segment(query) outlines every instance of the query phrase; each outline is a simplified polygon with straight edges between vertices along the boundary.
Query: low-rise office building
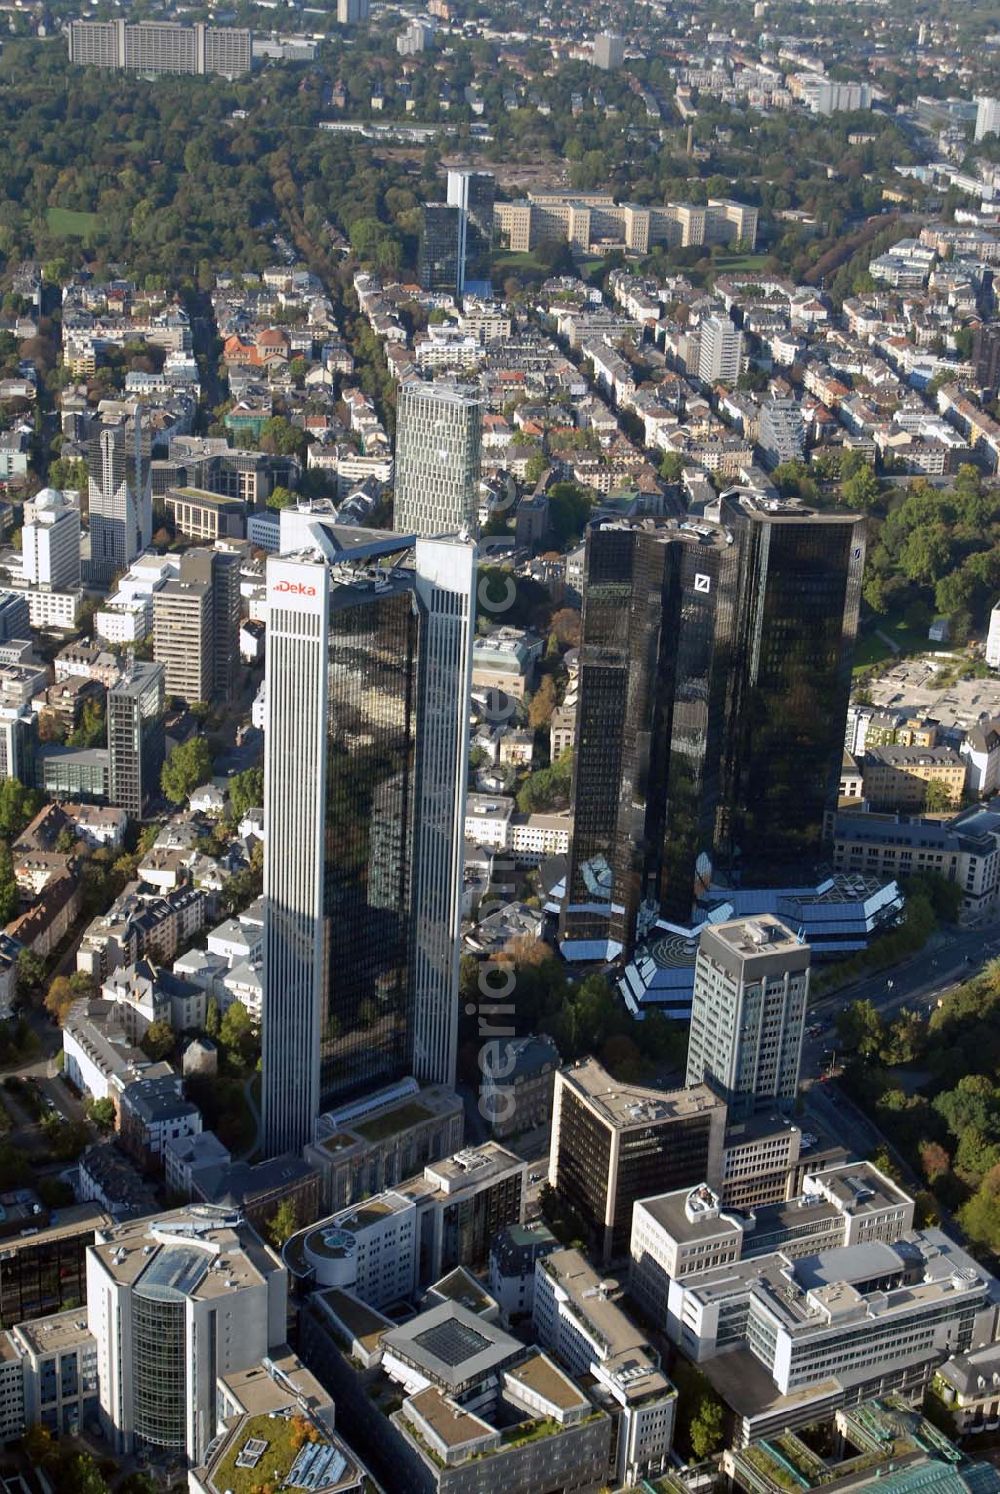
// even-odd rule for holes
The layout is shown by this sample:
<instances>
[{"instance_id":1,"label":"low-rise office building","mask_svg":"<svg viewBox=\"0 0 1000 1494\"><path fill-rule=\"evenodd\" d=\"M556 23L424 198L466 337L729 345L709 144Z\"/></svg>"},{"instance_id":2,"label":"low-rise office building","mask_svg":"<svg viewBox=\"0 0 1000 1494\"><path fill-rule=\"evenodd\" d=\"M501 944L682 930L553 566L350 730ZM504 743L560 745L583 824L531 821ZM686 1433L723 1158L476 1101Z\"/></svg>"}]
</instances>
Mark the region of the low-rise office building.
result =
<instances>
[{"instance_id":1,"label":"low-rise office building","mask_svg":"<svg viewBox=\"0 0 1000 1494\"><path fill-rule=\"evenodd\" d=\"M631 1484L665 1470L672 1444L676 1409L676 1390L660 1367L659 1356L615 1300L609 1289L579 1251L569 1249L543 1254L537 1261L532 1321L539 1341L576 1377L592 1376L595 1397L618 1423L615 1475L618 1484Z\"/></svg>"},{"instance_id":2,"label":"low-rise office building","mask_svg":"<svg viewBox=\"0 0 1000 1494\"><path fill-rule=\"evenodd\" d=\"M345 1293L330 1289L312 1294L301 1319L302 1355L334 1395L341 1424L350 1423L352 1442L384 1487L422 1494L480 1494L485 1489L503 1489L506 1494L552 1494L556 1491L597 1488L608 1480L612 1421L546 1354L522 1344L486 1318L454 1301L440 1302L400 1327Z\"/></svg>"},{"instance_id":3,"label":"low-rise office building","mask_svg":"<svg viewBox=\"0 0 1000 1494\"><path fill-rule=\"evenodd\" d=\"M471 1266L485 1264L493 1238L505 1226L523 1221L526 1164L496 1143L487 1143L425 1166L423 1173L341 1211L292 1236L284 1248L284 1259L293 1276L303 1283L351 1291L361 1300L377 1308L408 1297L460 1264Z\"/></svg>"},{"instance_id":4,"label":"low-rise office building","mask_svg":"<svg viewBox=\"0 0 1000 1494\"><path fill-rule=\"evenodd\" d=\"M859 814L838 814L834 820L832 854L836 869L843 874L875 876L885 879L932 873L956 884L962 891L961 921L974 922L995 912L1000 900L1000 807L995 803L973 807L945 822L903 815Z\"/></svg>"},{"instance_id":5,"label":"low-rise office building","mask_svg":"<svg viewBox=\"0 0 1000 1494\"><path fill-rule=\"evenodd\" d=\"M914 1201L870 1163L853 1163L808 1174L800 1196L746 1213L726 1207L718 1193L704 1185L636 1202L633 1214L630 1292L656 1322L665 1322L669 1283L700 1272L780 1250L789 1259L876 1240L894 1243L912 1228Z\"/></svg>"},{"instance_id":6,"label":"low-rise office building","mask_svg":"<svg viewBox=\"0 0 1000 1494\"><path fill-rule=\"evenodd\" d=\"M420 1086L410 1078L392 1089L348 1104L318 1118L314 1142L306 1146L303 1156L321 1177L321 1206L330 1213L393 1187L416 1174L423 1166L460 1150L464 1127L464 1113L460 1096L445 1086Z\"/></svg>"},{"instance_id":7,"label":"low-rise office building","mask_svg":"<svg viewBox=\"0 0 1000 1494\"><path fill-rule=\"evenodd\" d=\"M10 1328L16 1324L80 1306L85 1301L86 1249L94 1240L96 1231L110 1229L113 1220L104 1209L87 1201L60 1209L47 1218L43 1212L36 1216L37 1225L0 1241L0 1328Z\"/></svg>"},{"instance_id":8,"label":"low-rise office building","mask_svg":"<svg viewBox=\"0 0 1000 1494\"><path fill-rule=\"evenodd\" d=\"M784 1426L801 1426L842 1406L895 1390L910 1396L922 1396L936 1368L949 1357L995 1337L1000 1283L939 1230L927 1230L891 1244L879 1241L837 1248L796 1259L780 1252L738 1261L669 1281L667 1335L702 1368L735 1415L737 1444Z\"/></svg>"},{"instance_id":9,"label":"low-rise office building","mask_svg":"<svg viewBox=\"0 0 1000 1494\"><path fill-rule=\"evenodd\" d=\"M957 808L961 803L966 781L966 763L959 754L946 747L910 747L893 745L866 749L863 767L863 795L874 810L917 810L941 807Z\"/></svg>"}]
</instances>

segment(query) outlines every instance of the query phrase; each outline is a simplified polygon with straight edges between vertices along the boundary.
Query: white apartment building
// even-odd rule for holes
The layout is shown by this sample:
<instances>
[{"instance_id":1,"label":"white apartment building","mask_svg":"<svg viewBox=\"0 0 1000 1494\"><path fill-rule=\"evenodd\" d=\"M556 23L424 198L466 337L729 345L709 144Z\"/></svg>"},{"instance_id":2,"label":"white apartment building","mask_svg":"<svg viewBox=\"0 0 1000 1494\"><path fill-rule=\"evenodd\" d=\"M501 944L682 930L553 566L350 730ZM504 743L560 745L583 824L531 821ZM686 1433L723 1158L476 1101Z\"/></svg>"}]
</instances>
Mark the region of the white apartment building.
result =
<instances>
[{"instance_id":1,"label":"white apartment building","mask_svg":"<svg viewBox=\"0 0 1000 1494\"><path fill-rule=\"evenodd\" d=\"M107 606L94 613L94 628L96 636L113 645L122 646L134 645L145 640L152 630L153 612L151 600L143 598L126 600L117 598L109 599Z\"/></svg>"},{"instance_id":2,"label":"white apartment building","mask_svg":"<svg viewBox=\"0 0 1000 1494\"><path fill-rule=\"evenodd\" d=\"M974 139L977 143L990 134L1000 134L1000 100L984 96L977 98L977 114L975 126Z\"/></svg>"},{"instance_id":3,"label":"white apartment building","mask_svg":"<svg viewBox=\"0 0 1000 1494\"><path fill-rule=\"evenodd\" d=\"M80 511L69 503L60 491L45 487L34 499L25 502L22 535L23 578L30 584L53 591L78 592L81 582Z\"/></svg>"},{"instance_id":4,"label":"white apartment building","mask_svg":"<svg viewBox=\"0 0 1000 1494\"><path fill-rule=\"evenodd\" d=\"M276 1255L237 1212L200 1205L120 1224L100 1233L87 1252L87 1318L97 1344L101 1420L108 1438L119 1455L146 1448L200 1462L216 1432L217 1377L255 1365L286 1338L287 1273Z\"/></svg>"},{"instance_id":5,"label":"white apartment building","mask_svg":"<svg viewBox=\"0 0 1000 1494\"><path fill-rule=\"evenodd\" d=\"M538 864L549 857L568 854L573 818L569 813L537 814L517 815L512 818L507 849L520 864Z\"/></svg>"},{"instance_id":6,"label":"white apartment building","mask_svg":"<svg viewBox=\"0 0 1000 1494\"><path fill-rule=\"evenodd\" d=\"M52 629L70 631L75 627L77 615L83 602L83 590L50 590L30 589L25 593L28 603L30 624L33 629Z\"/></svg>"},{"instance_id":7,"label":"white apartment building","mask_svg":"<svg viewBox=\"0 0 1000 1494\"><path fill-rule=\"evenodd\" d=\"M697 374L700 382L711 387L718 383L735 385L741 371L743 348L743 334L735 326L728 316L709 316L701 323Z\"/></svg>"}]
</instances>

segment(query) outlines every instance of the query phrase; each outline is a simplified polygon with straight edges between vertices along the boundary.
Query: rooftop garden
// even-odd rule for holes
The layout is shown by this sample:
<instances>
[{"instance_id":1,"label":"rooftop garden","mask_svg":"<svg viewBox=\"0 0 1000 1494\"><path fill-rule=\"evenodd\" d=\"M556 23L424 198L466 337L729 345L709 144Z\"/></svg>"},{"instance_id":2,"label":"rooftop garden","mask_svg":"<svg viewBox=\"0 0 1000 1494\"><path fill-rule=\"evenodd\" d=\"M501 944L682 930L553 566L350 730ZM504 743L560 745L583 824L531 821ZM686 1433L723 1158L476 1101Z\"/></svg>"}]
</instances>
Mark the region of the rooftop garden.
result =
<instances>
[{"instance_id":1,"label":"rooftop garden","mask_svg":"<svg viewBox=\"0 0 1000 1494\"><path fill-rule=\"evenodd\" d=\"M352 1128L370 1143L377 1143L426 1121L431 1113L423 1106L416 1103L410 1103L394 1109L383 1115L354 1123Z\"/></svg>"},{"instance_id":2,"label":"rooftop garden","mask_svg":"<svg viewBox=\"0 0 1000 1494\"><path fill-rule=\"evenodd\" d=\"M223 1457L213 1470L212 1481L215 1488L237 1494L262 1494L265 1489L282 1487L301 1449L306 1443L324 1440L319 1429L302 1416L276 1417L263 1414L243 1421L230 1441ZM252 1438L266 1443L266 1449L253 1467L238 1466L241 1453Z\"/></svg>"}]
</instances>

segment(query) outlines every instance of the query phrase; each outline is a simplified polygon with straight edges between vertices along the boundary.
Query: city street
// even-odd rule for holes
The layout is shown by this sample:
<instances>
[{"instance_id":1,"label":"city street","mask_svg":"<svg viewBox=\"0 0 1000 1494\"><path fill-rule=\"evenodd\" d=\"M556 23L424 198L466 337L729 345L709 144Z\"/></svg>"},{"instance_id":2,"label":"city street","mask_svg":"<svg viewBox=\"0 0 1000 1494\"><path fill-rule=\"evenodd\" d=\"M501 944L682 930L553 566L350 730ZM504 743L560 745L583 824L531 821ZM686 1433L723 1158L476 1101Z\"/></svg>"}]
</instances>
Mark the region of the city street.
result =
<instances>
[{"instance_id":1,"label":"city street","mask_svg":"<svg viewBox=\"0 0 1000 1494\"><path fill-rule=\"evenodd\" d=\"M853 1002L870 1000L884 1017L891 1019L905 1006L929 1014L943 994L969 978L1000 953L1000 921L994 921L980 928L949 930L935 936L927 947L904 964L822 997L810 1005L808 1017L809 1024L822 1023L822 1031L815 1037L807 1036L803 1044L801 1074L806 1084L829 1068L836 1046L836 1015Z\"/></svg>"}]
</instances>

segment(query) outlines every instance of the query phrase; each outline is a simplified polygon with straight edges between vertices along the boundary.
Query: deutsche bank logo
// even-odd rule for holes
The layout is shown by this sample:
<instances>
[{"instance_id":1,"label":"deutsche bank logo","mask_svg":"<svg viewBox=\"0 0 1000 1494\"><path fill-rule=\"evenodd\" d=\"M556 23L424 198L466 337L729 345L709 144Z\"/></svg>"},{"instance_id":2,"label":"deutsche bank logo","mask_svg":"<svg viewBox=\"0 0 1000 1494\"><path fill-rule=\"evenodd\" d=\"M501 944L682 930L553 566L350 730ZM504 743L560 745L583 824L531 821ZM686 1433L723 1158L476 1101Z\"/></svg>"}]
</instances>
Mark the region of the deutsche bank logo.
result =
<instances>
[{"instance_id":1,"label":"deutsche bank logo","mask_svg":"<svg viewBox=\"0 0 1000 1494\"><path fill-rule=\"evenodd\" d=\"M694 579L694 592L709 593L711 584L709 576L704 574L696 573Z\"/></svg>"}]
</instances>

